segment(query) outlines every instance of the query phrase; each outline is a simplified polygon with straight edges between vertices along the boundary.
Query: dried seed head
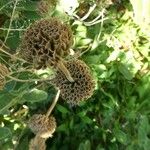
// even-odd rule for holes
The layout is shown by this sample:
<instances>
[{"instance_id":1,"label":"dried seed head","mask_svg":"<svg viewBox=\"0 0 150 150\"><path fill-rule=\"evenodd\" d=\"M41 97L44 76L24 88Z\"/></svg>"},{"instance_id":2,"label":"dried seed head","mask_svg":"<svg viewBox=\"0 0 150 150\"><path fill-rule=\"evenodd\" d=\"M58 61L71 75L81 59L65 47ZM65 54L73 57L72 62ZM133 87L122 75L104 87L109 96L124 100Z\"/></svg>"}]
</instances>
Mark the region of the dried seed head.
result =
<instances>
[{"instance_id":1,"label":"dried seed head","mask_svg":"<svg viewBox=\"0 0 150 150\"><path fill-rule=\"evenodd\" d=\"M6 83L5 76L7 76L9 74L9 70L8 69L5 65L0 63L0 89L1 91L4 87Z\"/></svg>"},{"instance_id":2,"label":"dried seed head","mask_svg":"<svg viewBox=\"0 0 150 150\"><path fill-rule=\"evenodd\" d=\"M55 7L57 3L57 0L42 0L38 2L37 5L37 10L41 15L45 15L46 14L50 11L52 11Z\"/></svg>"},{"instance_id":3,"label":"dried seed head","mask_svg":"<svg viewBox=\"0 0 150 150\"><path fill-rule=\"evenodd\" d=\"M38 2L37 9L40 14L43 15L47 13L48 13L49 9L49 6L48 1L46 1L42 0Z\"/></svg>"},{"instance_id":4,"label":"dried seed head","mask_svg":"<svg viewBox=\"0 0 150 150\"><path fill-rule=\"evenodd\" d=\"M52 66L55 65L55 64L59 58L60 57L64 57L68 55L70 46L73 44L72 32L69 26L65 24L64 24L59 20L55 18L50 18L52 19L43 19L31 24L25 33L23 37L22 42L20 46L20 55L26 60L34 64L37 69L44 68L48 66L48 65Z\"/></svg>"},{"instance_id":5,"label":"dried seed head","mask_svg":"<svg viewBox=\"0 0 150 150\"><path fill-rule=\"evenodd\" d=\"M31 129L33 133L38 134L41 136L39 137L45 138L52 137L52 135L55 131L56 127L56 121L54 117L52 116L51 115L48 119L46 115L38 114L34 114L36 115L33 115L30 119L28 123L29 128Z\"/></svg>"},{"instance_id":6,"label":"dried seed head","mask_svg":"<svg viewBox=\"0 0 150 150\"><path fill-rule=\"evenodd\" d=\"M0 76L3 76L4 77L9 74L9 70L8 69L5 65L0 63Z\"/></svg>"},{"instance_id":7,"label":"dried seed head","mask_svg":"<svg viewBox=\"0 0 150 150\"><path fill-rule=\"evenodd\" d=\"M89 67L82 61L78 60L72 60L74 61L69 61L64 64L70 73L72 77L74 80L74 82L69 82L64 74L59 70L57 71L56 76L52 81L53 84L61 90L61 97L65 100L71 105L78 105L80 101L88 99L93 93L95 86L95 82L94 82L91 74L90 71Z\"/></svg>"},{"instance_id":8,"label":"dried seed head","mask_svg":"<svg viewBox=\"0 0 150 150\"><path fill-rule=\"evenodd\" d=\"M46 145L45 141L46 139L36 136L34 137L36 138L31 139L30 143L29 144L29 150L46 150Z\"/></svg>"}]
</instances>

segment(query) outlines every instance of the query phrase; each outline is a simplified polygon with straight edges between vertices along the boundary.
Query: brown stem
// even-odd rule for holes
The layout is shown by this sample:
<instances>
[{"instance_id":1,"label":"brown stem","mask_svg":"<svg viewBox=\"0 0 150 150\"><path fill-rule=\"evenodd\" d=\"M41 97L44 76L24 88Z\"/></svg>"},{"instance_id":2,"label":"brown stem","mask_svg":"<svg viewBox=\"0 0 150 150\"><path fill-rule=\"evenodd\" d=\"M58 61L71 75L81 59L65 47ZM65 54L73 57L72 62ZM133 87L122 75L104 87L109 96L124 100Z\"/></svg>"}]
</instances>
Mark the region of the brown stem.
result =
<instances>
[{"instance_id":1,"label":"brown stem","mask_svg":"<svg viewBox=\"0 0 150 150\"><path fill-rule=\"evenodd\" d=\"M66 77L70 82L74 82L74 80L71 75L70 73L63 63L62 60L59 60L57 64L58 69L59 69L63 72Z\"/></svg>"},{"instance_id":2,"label":"brown stem","mask_svg":"<svg viewBox=\"0 0 150 150\"><path fill-rule=\"evenodd\" d=\"M59 98L60 94L60 90L58 89L57 93L54 99L52 104L48 110L46 114L46 117L49 117L57 102Z\"/></svg>"}]
</instances>

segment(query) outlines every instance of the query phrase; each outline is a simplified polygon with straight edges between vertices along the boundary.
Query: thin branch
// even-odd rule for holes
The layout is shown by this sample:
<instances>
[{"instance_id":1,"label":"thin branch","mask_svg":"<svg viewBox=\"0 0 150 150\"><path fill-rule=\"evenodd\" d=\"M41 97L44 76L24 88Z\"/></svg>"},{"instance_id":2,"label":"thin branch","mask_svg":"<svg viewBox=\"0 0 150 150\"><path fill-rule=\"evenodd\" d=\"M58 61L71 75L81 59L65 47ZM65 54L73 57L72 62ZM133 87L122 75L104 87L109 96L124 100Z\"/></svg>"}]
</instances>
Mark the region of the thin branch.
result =
<instances>
[{"instance_id":1,"label":"thin branch","mask_svg":"<svg viewBox=\"0 0 150 150\"><path fill-rule=\"evenodd\" d=\"M20 82L39 82L51 80L52 78L38 79L26 79L24 80L13 77L9 75L7 75L7 77L15 81Z\"/></svg>"},{"instance_id":2,"label":"thin branch","mask_svg":"<svg viewBox=\"0 0 150 150\"><path fill-rule=\"evenodd\" d=\"M36 70L32 69L19 69L21 70L11 72L9 75L13 75L13 74L25 72L31 72L32 73Z\"/></svg>"},{"instance_id":3,"label":"thin branch","mask_svg":"<svg viewBox=\"0 0 150 150\"><path fill-rule=\"evenodd\" d=\"M87 23L91 24L95 22L102 16L103 18L105 10L104 8L102 11L100 11L99 15L91 21L89 22L84 22Z\"/></svg>"},{"instance_id":4,"label":"thin branch","mask_svg":"<svg viewBox=\"0 0 150 150\"><path fill-rule=\"evenodd\" d=\"M4 5L0 8L0 11L3 9L9 4L13 2L13 0L9 2Z\"/></svg>"},{"instance_id":5,"label":"thin branch","mask_svg":"<svg viewBox=\"0 0 150 150\"><path fill-rule=\"evenodd\" d=\"M102 19L101 19L93 23L86 23L85 21L84 25L87 26L91 26L97 24L101 22L103 22L109 18L107 17Z\"/></svg>"},{"instance_id":6,"label":"thin branch","mask_svg":"<svg viewBox=\"0 0 150 150\"><path fill-rule=\"evenodd\" d=\"M0 30L6 31L10 30L8 31L25 31L26 29L21 28L17 29L11 28L12 29L6 28L0 28Z\"/></svg>"},{"instance_id":7,"label":"thin branch","mask_svg":"<svg viewBox=\"0 0 150 150\"><path fill-rule=\"evenodd\" d=\"M96 7L96 4L95 4L91 7L90 8L86 15L81 18L81 21L83 21L89 17L89 16Z\"/></svg>"},{"instance_id":8,"label":"thin branch","mask_svg":"<svg viewBox=\"0 0 150 150\"><path fill-rule=\"evenodd\" d=\"M15 13L16 7L19 0L16 0L14 4L14 5L11 17L9 25L9 30L7 32L3 45L0 47L2 48L6 42L10 32L10 29L12 25L13 20Z\"/></svg>"},{"instance_id":9,"label":"thin branch","mask_svg":"<svg viewBox=\"0 0 150 150\"><path fill-rule=\"evenodd\" d=\"M99 33L97 37L98 42L99 41L101 34L103 26L104 18L104 13L105 9L103 9L101 15L102 13L101 17L102 15L102 20Z\"/></svg>"},{"instance_id":10,"label":"thin branch","mask_svg":"<svg viewBox=\"0 0 150 150\"><path fill-rule=\"evenodd\" d=\"M46 117L49 117L57 102L59 98L60 94L60 90L58 89L57 93L54 100L53 101L52 105L51 105L46 114Z\"/></svg>"}]
</instances>

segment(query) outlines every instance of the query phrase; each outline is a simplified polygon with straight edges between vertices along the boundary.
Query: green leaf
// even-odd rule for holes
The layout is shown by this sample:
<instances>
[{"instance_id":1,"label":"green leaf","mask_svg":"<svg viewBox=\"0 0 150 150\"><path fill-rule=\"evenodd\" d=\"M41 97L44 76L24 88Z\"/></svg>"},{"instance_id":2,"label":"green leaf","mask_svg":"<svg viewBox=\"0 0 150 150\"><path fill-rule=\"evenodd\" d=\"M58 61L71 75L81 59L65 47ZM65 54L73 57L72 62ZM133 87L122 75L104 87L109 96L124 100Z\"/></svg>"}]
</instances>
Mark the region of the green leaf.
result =
<instances>
[{"instance_id":1,"label":"green leaf","mask_svg":"<svg viewBox=\"0 0 150 150\"><path fill-rule=\"evenodd\" d=\"M104 147L103 149L100 143L96 148L96 150L105 150Z\"/></svg>"},{"instance_id":2,"label":"green leaf","mask_svg":"<svg viewBox=\"0 0 150 150\"><path fill-rule=\"evenodd\" d=\"M19 101L20 101L20 100L22 96L22 95L20 92L17 97L14 93L10 93L6 91L0 91L0 114L6 113L7 110Z\"/></svg>"},{"instance_id":3,"label":"green leaf","mask_svg":"<svg viewBox=\"0 0 150 150\"><path fill-rule=\"evenodd\" d=\"M45 91L36 89L34 89L30 90L27 94L26 92L23 96L23 100L21 101L25 101L33 103L35 102L39 102L47 99L48 95Z\"/></svg>"},{"instance_id":4,"label":"green leaf","mask_svg":"<svg viewBox=\"0 0 150 150\"><path fill-rule=\"evenodd\" d=\"M26 17L28 19L32 20L36 20L41 18L41 16L36 12L26 11L23 13L24 17Z\"/></svg>"},{"instance_id":5,"label":"green leaf","mask_svg":"<svg viewBox=\"0 0 150 150\"><path fill-rule=\"evenodd\" d=\"M77 36L84 38L86 38L87 30L87 28L85 26L81 25L79 25L76 30L76 36L79 37Z\"/></svg>"},{"instance_id":6,"label":"green leaf","mask_svg":"<svg viewBox=\"0 0 150 150\"><path fill-rule=\"evenodd\" d=\"M93 121L87 116L85 116L81 118L83 122L87 124L91 124Z\"/></svg>"},{"instance_id":7,"label":"green leaf","mask_svg":"<svg viewBox=\"0 0 150 150\"><path fill-rule=\"evenodd\" d=\"M22 2L18 3L17 8L17 10L24 11L37 11L37 7L38 3L35 1L36 2L28 0L27 0L25 1L20 1Z\"/></svg>"},{"instance_id":8,"label":"green leaf","mask_svg":"<svg viewBox=\"0 0 150 150\"><path fill-rule=\"evenodd\" d=\"M63 131L67 132L68 131L68 127L67 124L61 124L61 125L57 127L57 131Z\"/></svg>"},{"instance_id":9,"label":"green leaf","mask_svg":"<svg viewBox=\"0 0 150 150\"><path fill-rule=\"evenodd\" d=\"M87 140L83 143L80 143L78 150L91 150L91 144L89 140Z\"/></svg>"},{"instance_id":10,"label":"green leaf","mask_svg":"<svg viewBox=\"0 0 150 150\"><path fill-rule=\"evenodd\" d=\"M86 140L85 142L85 146L86 150L91 150L91 144L89 140Z\"/></svg>"},{"instance_id":11,"label":"green leaf","mask_svg":"<svg viewBox=\"0 0 150 150\"><path fill-rule=\"evenodd\" d=\"M100 56L98 55L90 55L85 57L85 61L89 63L90 64L98 64L100 60Z\"/></svg>"},{"instance_id":12,"label":"green leaf","mask_svg":"<svg viewBox=\"0 0 150 150\"><path fill-rule=\"evenodd\" d=\"M26 136L22 138L21 139L19 143L16 148L16 150L29 150L28 145L29 147L29 141L28 136Z\"/></svg>"},{"instance_id":13,"label":"green leaf","mask_svg":"<svg viewBox=\"0 0 150 150\"><path fill-rule=\"evenodd\" d=\"M92 41L92 39L80 39L78 43L78 45L82 45L80 46L84 45L87 45L91 43Z\"/></svg>"},{"instance_id":14,"label":"green leaf","mask_svg":"<svg viewBox=\"0 0 150 150\"><path fill-rule=\"evenodd\" d=\"M15 50L18 46L20 41L19 40L19 32L10 32L9 36L10 34L11 36L10 35L6 42L9 47L13 50Z\"/></svg>"},{"instance_id":15,"label":"green leaf","mask_svg":"<svg viewBox=\"0 0 150 150\"><path fill-rule=\"evenodd\" d=\"M5 127L0 127L0 140L3 140L11 136L12 133L11 132L9 128Z\"/></svg>"},{"instance_id":16,"label":"green leaf","mask_svg":"<svg viewBox=\"0 0 150 150\"><path fill-rule=\"evenodd\" d=\"M84 145L84 143L80 143L78 150L85 150Z\"/></svg>"},{"instance_id":17,"label":"green leaf","mask_svg":"<svg viewBox=\"0 0 150 150\"><path fill-rule=\"evenodd\" d=\"M69 110L62 106L58 104L57 103L56 109L59 111L64 114L69 113Z\"/></svg>"},{"instance_id":18,"label":"green leaf","mask_svg":"<svg viewBox=\"0 0 150 150\"><path fill-rule=\"evenodd\" d=\"M127 80L131 80L133 77L132 73L131 73L125 64L120 64L118 67L119 70Z\"/></svg>"},{"instance_id":19,"label":"green leaf","mask_svg":"<svg viewBox=\"0 0 150 150\"><path fill-rule=\"evenodd\" d=\"M139 123L138 134L139 145L145 149L146 149L146 148L150 142L150 137L149 139L147 135L150 133L150 126L149 121L147 117L148 116L142 116Z\"/></svg>"},{"instance_id":20,"label":"green leaf","mask_svg":"<svg viewBox=\"0 0 150 150\"><path fill-rule=\"evenodd\" d=\"M115 131L115 136L118 141L124 145L126 145L128 141L127 135L122 131L118 129L116 130Z\"/></svg>"}]
</instances>

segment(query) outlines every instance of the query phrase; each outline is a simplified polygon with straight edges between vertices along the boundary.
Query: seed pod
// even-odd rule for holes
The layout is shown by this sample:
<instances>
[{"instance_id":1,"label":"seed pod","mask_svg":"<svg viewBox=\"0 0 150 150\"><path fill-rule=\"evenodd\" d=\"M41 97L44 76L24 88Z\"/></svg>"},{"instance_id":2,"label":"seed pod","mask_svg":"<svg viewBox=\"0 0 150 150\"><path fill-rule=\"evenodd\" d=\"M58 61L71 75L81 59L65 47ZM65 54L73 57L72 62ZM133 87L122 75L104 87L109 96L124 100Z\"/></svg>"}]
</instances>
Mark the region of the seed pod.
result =
<instances>
[{"instance_id":1,"label":"seed pod","mask_svg":"<svg viewBox=\"0 0 150 150\"><path fill-rule=\"evenodd\" d=\"M82 101L88 99L93 93L95 87L95 83L90 72L90 70L89 68L83 61L79 60L72 60L74 61L69 61L64 64L70 73L72 77L74 80L74 82L69 82L66 77L63 73L62 71L58 70L56 74L56 76L52 81L53 84L60 89L61 93L61 97L68 103L71 105L78 105L80 101Z\"/></svg>"},{"instance_id":2,"label":"seed pod","mask_svg":"<svg viewBox=\"0 0 150 150\"><path fill-rule=\"evenodd\" d=\"M29 26L22 39L22 42L19 49L20 49L20 53L21 57L30 62L34 64L35 68L38 69L44 68L48 66L53 66L56 64L60 57L65 57L69 54L69 50L71 46L73 43L73 37L72 32L69 26L63 23L59 20L55 18L50 18L52 19L44 19L37 21Z\"/></svg>"},{"instance_id":3,"label":"seed pod","mask_svg":"<svg viewBox=\"0 0 150 150\"><path fill-rule=\"evenodd\" d=\"M56 127L56 121L54 117L52 116L49 117L49 118L45 115L40 114L36 114L34 115L33 115L30 119L28 123L29 128L31 129L34 134L38 134L40 137L45 138L52 137L52 135L55 131Z\"/></svg>"}]
</instances>

